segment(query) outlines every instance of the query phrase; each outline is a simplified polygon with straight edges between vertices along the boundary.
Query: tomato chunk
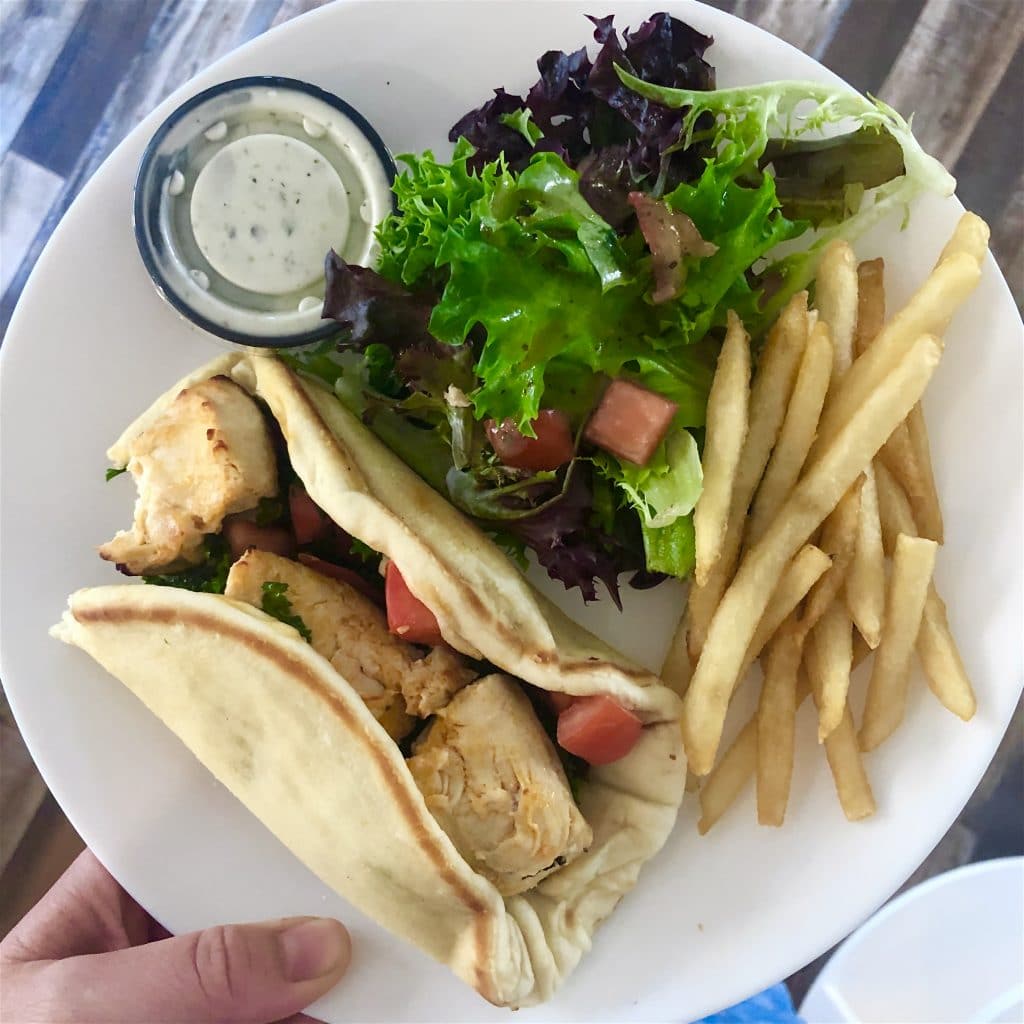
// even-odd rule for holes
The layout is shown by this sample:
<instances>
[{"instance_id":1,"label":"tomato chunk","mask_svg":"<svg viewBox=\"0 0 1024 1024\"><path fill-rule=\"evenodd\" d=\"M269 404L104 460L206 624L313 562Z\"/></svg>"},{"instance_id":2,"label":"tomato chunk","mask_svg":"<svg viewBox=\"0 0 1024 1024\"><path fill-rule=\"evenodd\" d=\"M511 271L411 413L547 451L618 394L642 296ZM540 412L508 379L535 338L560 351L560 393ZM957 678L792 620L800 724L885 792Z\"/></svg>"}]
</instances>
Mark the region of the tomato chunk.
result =
<instances>
[{"instance_id":1,"label":"tomato chunk","mask_svg":"<svg viewBox=\"0 0 1024 1024\"><path fill-rule=\"evenodd\" d=\"M546 697L550 705L556 714L560 714L569 707L570 707L576 698L568 694L554 691L546 691Z\"/></svg>"},{"instance_id":2,"label":"tomato chunk","mask_svg":"<svg viewBox=\"0 0 1024 1024\"><path fill-rule=\"evenodd\" d=\"M577 698L558 716L557 737L559 745L593 765L609 764L627 755L638 741L642 730L642 721L608 696L600 695Z\"/></svg>"},{"instance_id":3,"label":"tomato chunk","mask_svg":"<svg viewBox=\"0 0 1024 1024\"><path fill-rule=\"evenodd\" d=\"M297 557L299 562L311 569L321 574L346 583L361 593L377 602L379 596L368 581L354 571L305 552L300 552Z\"/></svg>"},{"instance_id":4,"label":"tomato chunk","mask_svg":"<svg viewBox=\"0 0 1024 1024\"><path fill-rule=\"evenodd\" d=\"M289 506L293 529L298 544L305 545L323 538L331 524L325 513L315 504L301 484L292 484L289 490Z\"/></svg>"},{"instance_id":5,"label":"tomato chunk","mask_svg":"<svg viewBox=\"0 0 1024 1024\"><path fill-rule=\"evenodd\" d=\"M234 558L240 558L249 548L256 548L290 558L294 557L296 548L295 539L287 528L282 526L260 526L250 520L239 518L227 518L224 523L223 532Z\"/></svg>"},{"instance_id":6,"label":"tomato chunk","mask_svg":"<svg viewBox=\"0 0 1024 1024\"><path fill-rule=\"evenodd\" d=\"M394 562L388 562L385 580L385 595L389 630L408 642L433 646L443 643L443 638L436 618L429 608L412 593Z\"/></svg>"},{"instance_id":7,"label":"tomato chunk","mask_svg":"<svg viewBox=\"0 0 1024 1024\"><path fill-rule=\"evenodd\" d=\"M568 417L562 412L552 409L542 409L532 423L536 437L528 437L522 434L512 419L507 419L499 424L489 419L485 426L488 438L495 451L504 464L513 468L535 471L554 470L571 460L574 453L573 437Z\"/></svg>"},{"instance_id":8,"label":"tomato chunk","mask_svg":"<svg viewBox=\"0 0 1024 1024\"><path fill-rule=\"evenodd\" d=\"M677 404L654 392L626 380L618 379L610 384L585 429L584 437L597 446L621 458L638 465L646 464L665 435L678 408Z\"/></svg>"}]
</instances>

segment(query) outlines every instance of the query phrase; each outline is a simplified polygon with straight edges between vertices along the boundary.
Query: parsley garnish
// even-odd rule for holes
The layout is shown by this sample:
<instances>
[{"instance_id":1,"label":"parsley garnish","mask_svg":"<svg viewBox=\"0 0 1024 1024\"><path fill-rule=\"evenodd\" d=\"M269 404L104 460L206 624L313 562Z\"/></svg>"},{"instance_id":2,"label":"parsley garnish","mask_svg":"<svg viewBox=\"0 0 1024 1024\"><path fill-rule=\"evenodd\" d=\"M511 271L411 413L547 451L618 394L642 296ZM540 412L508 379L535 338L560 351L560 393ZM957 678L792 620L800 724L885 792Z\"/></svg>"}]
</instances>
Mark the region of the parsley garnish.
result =
<instances>
[{"instance_id":1,"label":"parsley garnish","mask_svg":"<svg viewBox=\"0 0 1024 1024\"><path fill-rule=\"evenodd\" d=\"M258 526L269 526L280 520L284 514L284 503L280 497L264 497L259 500L255 513L255 521Z\"/></svg>"},{"instance_id":2,"label":"parsley garnish","mask_svg":"<svg viewBox=\"0 0 1024 1024\"><path fill-rule=\"evenodd\" d=\"M350 554L358 558L365 563L379 563L381 557L380 553L375 550L368 545L352 536L350 544Z\"/></svg>"},{"instance_id":3,"label":"parsley garnish","mask_svg":"<svg viewBox=\"0 0 1024 1024\"><path fill-rule=\"evenodd\" d=\"M312 638L310 631L301 618L293 613L291 604L286 594L288 584L276 581L267 581L262 584L262 593L261 606L263 611L284 623L295 628L307 642L311 642Z\"/></svg>"},{"instance_id":4,"label":"parsley garnish","mask_svg":"<svg viewBox=\"0 0 1024 1024\"><path fill-rule=\"evenodd\" d=\"M105 480L108 482L118 476L127 472L127 466L119 468L110 467L106 469L105 476Z\"/></svg>"},{"instance_id":5,"label":"parsley garnish","mask_svg":"<svg viewBox=\"0 0 1024 1024\"><path fill-rule=\"evenodd\" d=\"M232 562L231 552L225 540L219 535L209 535L204 540L202 561L179 572L154 575L142 577L145 583L186 589L197 592L223 594L226 587L227 576Z\"/></svg>"}]
</instances>

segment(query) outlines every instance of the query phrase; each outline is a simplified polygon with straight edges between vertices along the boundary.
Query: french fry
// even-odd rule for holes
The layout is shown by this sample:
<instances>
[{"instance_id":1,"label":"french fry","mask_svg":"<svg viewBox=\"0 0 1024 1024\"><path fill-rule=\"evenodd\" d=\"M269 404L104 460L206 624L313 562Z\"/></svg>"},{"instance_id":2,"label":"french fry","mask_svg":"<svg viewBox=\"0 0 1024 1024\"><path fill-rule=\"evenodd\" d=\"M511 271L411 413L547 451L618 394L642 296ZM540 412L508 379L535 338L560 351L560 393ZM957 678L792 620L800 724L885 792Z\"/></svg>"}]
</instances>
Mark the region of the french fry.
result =
<instances>
[{"instance_id":1,"label":"french fry","mask_svg":"<svg viewBox=\"0 0 1024 1024\"><path fill-rule=\"evenodd\" d=\"M743 790L749 779L755 775L757 764L758 719L755 714L747 723L730 746L715 769L702 783L699 794L701 816L698 822L698 832L703 835L716 824Z\"/></svg>"},{"instance_id":2,"label":"french fry","mask_svg":"<svg viewBox=\"0 0 1024 1024\"><path fill-rule=\"evenodd\" d=\"M861 489L855 549L845 578L845 600L851 618L870 648L875 649L880 641L885 592L885 574L884 553L879 514L877 487L873 465L866 468Z\"/></svg>"},{"instance_id":3,"label":"french fry","mask_svg":"<svg viewBox=\"0 0 1024 1024\"><path fill-rule=\"evenodd\" d=\"M878 647L885 596L885 573L874 469L873 465L865 469L859 514L857 542L853 561L850 566L845 591L847 607L861 637L866 639L871 649ZM884 262L881 258L860 263L857 270L858 282L858 308L854 347L855 357L860 357L881 331L885 318Z\"/></svg>"},{"instance_id":4,"label":"french fry","mask_svg":"<svg viewBox=\"0 0 1024 1024\"><path fill-rule=\"evenodd\" d=\"M907 488L915 511L919 534L941 544L944 540L944 529L940 504L937 493L926 425L922 408L919 402L907 417L906 426L910 448L913 453L917 471L912 487ZM990 229L984 220L971 212L966 212L960 219L949 241L942 251L939 262L963 254L970 256L980 268L988 250ZM940 328L945 330L949 321Z\"/></svg>"},{"instance_id":5,"label":"french fry","mask_svg":"<svg viewBox=\"0 0 1024 1024\"><path fill-rule=\"evenodd\" d=\"M869 684L859 739L861 750L872 751L894 732L904 718L912 656L921 627L925 603L933 572L937 546L935 542L901 533L896 540L881 643L877 651Z\"/></svg>"},{"instance_id":6,"label":"french fry","mask_svg":"<svg viewBox=\"0 0 1024 1024\"><path fill-rule=\"evenodd\" d=\"M704 779L701 791L706 796L702 800L702 818L698 826L701 835L705 834L720 818L743 790L748 780L756 775L757 763L757 712L755 711L711 773ZM810 693L806 672L801 671L797 681L796 706L798 710Z\"/></svg>"},{"instance_id":7,"label":"french fry","mask_svg":"<svg viewBox=\"0 0 1024 1024\"><path fill-rule=\"evenodd\" d=\"M826 249L819 264L816 279L815 304L822 320L829 330L834 350L834 360L832 374L833 384L837 383L852 365L854 336L856 329L858 309L858 278L856 258L849 244L841 239L831 243Z\"/></svg>"},{"instance_id":8,"label":"french fry","mask_svg":"<svg viewBox=\"0 0 1024 1024\"><path fill-rule=\"evenodd\" d=\"M837 242L830 247L819 271L816 290L817 304L823 318L833 330L834 356L829 392L830 402L839 389L841 381L852 366L854 338L857 323L859 282L855 257L848 244ZM822 617L840 592L855 555L860 511L860 489L864 481L861 476L855 492L848 493L827 519L823 530L824 546L833 559L833 570L826 579L820 582L807 607L803 625L805 635L818 619Z\"/></svg>"},{"instance_id":9,"label":"french fry","mask_svg":"<svg viewBox=\"0 0 1024 1024\"><path fill-rule=\"evenodd\" d=\"M858 292L857 324L854 339L854 357L859 358L879 333L884 325L885 315L884 260L880 258L862 262L857 267Z\"/></svg>"},{"instance_id":10,"label":"french fry","mask_svg":"<svg viewBox=\"0 0 1024 1024\"><path fill-rule=\"evenodd\" d=\"M930 497L929 490L928 473L921 464L914 446L907 421L896 429L879 453L879 459L896 478L910 499L915 512L915 519L921 516L931 500L937 502L937 498ZM941 527L941 512L937 516ZM937 536L928 539L938 540Z\"/></svg>"},{"instance_id":11,"label":"french fry","mask_svg":"<svg viewBox=\"0 0 1024 1024\"><path fill-rule=\"evenodd\" d=\"M919 402L908 416L907 421L897 429L882 450L881 457L900 482L910 497L915 508L921 535L943 543L943 521L935 484L928 439L922 408ZM857 276L866 290L859 303L857 346L859 354L869 347L878 332L879 321L884 317L884 283L868 264L862 264ZM986 249L988 234L987 225L974 215L964 215L943 253L943 258L967 254L979 265ZM944 330L948 320L936 326L938 330ZM872 524L864 528L869 534L875 529Z\"/></svg>"},{"instance_id":12,"label":"french fry","mask_svg":"<svg viewBox=\"0 0 1024 1024\"><path fill-rule=\"evenodd\" d=\"M929 587L921 628L917 642L917 650L931 690L946 708L966 721L973 717L977 704L974 690L949 627L945 605L933 581ZM883 541L888 552L893 551L898 534L915 535L916 527L909 501L897 483L881 464L876 470Z\"/></svg>"},{"instance_id":13,"label":"french fry","mask_svg":"<svg viewBox=\"0 0 1024 1024\"><path fill-rule=\"evenodd\" d=\"M939 262L959 253L968 253L980 266L988 250L990 234L989 226L983 219L971 212L965 212L958 222L953 234L940 255Z\"/></svg>"},{"instance_id":14,"label":"french fry","mask_svg":"<svg viewBox=\"0 0 1024 1024\"><path fill-rule=\"evenodd\" d=\"M749 780L757 776L758 756L758 712L755 711L714 769L703 781L701 792L702 817L698 825L699 832L703 835L719 820L742 792ZM806 675L803 671L798 675L795 699L795 706L797 711L811 692Z\"/></svg>"},{"instance_id":15,"label":"french fry","mask_svg":"<svg viewBox=\"0 0 1024 1024\"><path fill-rule=\"evenodd\" d=\"M751 360L749 338L736 314L729 310L727 333L718 361L707 405L706 438L701 460L704 476L702 490L694 511L696 562L695 578L700 587L707 583L711 568L721 556L737 468L748 428Z\"/></svg>"},{"instance_id":16,"label":"french fry","mask_svg":"<svg viewBox=\"0 0 1024 1024\"><path fill-rule=\"evenodd\" d=\"M852 624L847 610L842 602L837 601L826 609L810 635L807 642L814 646L819 684L815 689L819 716L818 738L821 743L838 727L846 705L852 667Z\"/></svg>"},{"instance_id":17,"label":"french fry","mask_svg":"<svg viewBox=\"0 0 1024 1024\"><path fill-rule=\"evenodd\" d=\"M919 511L915 517L918 521L920 534L941 544L944 540L944 527L931 458L930 445L922 407L919 402L909 413L905 424L911 449L917 468L920 493L916 506Z\"/></svg>"},{"instance_id":18,"label":"french fry","mask_svg":"<svg viewBox=\"0 0 1024 1024\"><path fill-rule=\"evenodd\" d=\"M946 607L933 583L929 588L917 643L917 651L931 691L946 708L966 722L975 715L977 705L974 692L948 623Z\"/></svg>"},{"instance_id":19,"label":"french fry","mask_svg":"<svg viewBox=\"0 0 1024 1024\"><path fill-rule=\"evenodd\" d=\"M840 804L847 819L851 821L862 820L875 812L876 808L872 790L864 766L851 711L846 701L839 724L824 741L825 753ZM805 649L805 661L800 673L800 683L806 687L811 679L810 688L817 704L819 696L814 679L817 674L817 663L813 644L806 644Z\"/></svg>"},{"instance_id":20,"label":"french fry","mask_svg":"<svg viewBox=\"0 0 1024 1024\"><path fill-rule=\"evenodd\" d=\"M684 701L681 721L684 742L694 772L705 776L713 766L729 701L736 684L746 650L773 591L790 560L849 489L884 442L922 394L941 357L941 342L926 334L918 339L872 390L802 478L759 543L747 552L731 585L725 593L710 624L706 641Z\"/></svg>"},{"instance_id":21,"label":"french fry","mask_svg":"<svg viewBox=\"0 0 1024 1024\"><path fill-rule=\"evenodd\" d=\"M745 543L749 546L757 542L796 483L813 441L833 370L833 348L827 324L819 322L811 331L776 446L771 456L757 492L747 525Z\"/></svg>"},{"instance_id":22,"label":"french fry","mask_svg":"<svg viewBox=\"0 0 1024 1024\"><path fill-rule=\"evenodd\" d=\"M840 804L848 821L860 821L871 816L877 809L864 766L864 761L857 746L857 730L848 704L843 710L843 717L836 729L825 737L825 756L828 760L828 767L835 782Z\"/></svg>"},{"instance_id":23,"label":"french fry","mask_svg":"<svg viewBox=\"0 0 1024 1024\"><path fill-rule=\"evenodd\" d=\"M822 551L813 545L805 545L787 567L773 593L746 652L740 678L742 678L784 622L795 610L814 585L829 569L832 563L830 558Z\"/></svg>"},{"instance_id":24,"label":"french fry","mask_svg":"<svg viewBox=\"0 0 1024 1024\"><path fill-rule=\"evenodd\" d=\"M980 277L980 269L974 259L966 253L957 253L938 265L902 310L887 322L873 344L853 364L823 412L816 441L809 458L809 466L813 466L842 429L863 405L867 398L923 334L942 329L977 284Z\"/></svg>"},{"instance_id":25,"label":"french fry","mask_svg":"<svg viewBox=\"0 0 1024 1024\"><path fill-rule=\"evenodd\" d=\"M757 775L756 782L758 824L780 827L783 823L788 802L793 769L794 753L797 675L802 655L802 639L795 629L785 627L771 642L767 655L765 674L757 714Z\"/></svg>"},{"instance_id":26,"label":"french fry","mask_svg":"<svg viewBox=\"0 0 1024 1024\"><path fill-rule=\"evenodd\" d=\"M944 540L944 530L940 503L938 499L927 431L922 408L919 402L906 420L912 447L920 470L923 493L919 503L918 524L920 535L931 538L941 544ZM968 211L962 215L949 241L943 250L939 262L963 252L974 259L980 268L988 251L990 232L988 224L976 214Z\"/></svg>"},{"instance_id":27,"label":"french fry","mask_svg":"<svg viewBox=\"0 0 1024 1024\"><path fill-rule=\"evenodd\" d=\"M800 627L805 636L815 625L828 608L835 602L842 590L855 554L859 518L860 494L863 483L862 476L841 499L825 523L820 542L822 549L832 560L831 568L815 585L810 593L800 620Z\"/></svg>"},{"instance_id":28,"label":"french fry","mask_svg":"<svg viewBox=\"0 0 1024 1024\"><path fill-rule=\"evenodd\" d=\"M917 528L910 502L899 483L884 464L880 462L875 467L876 486L880 515L880 523L885 554L891 558L894 553L897 537L901 534L917 536Z\"/></svg>"},{"instance_id":29,"label":"french fry","mask_svg":"<svg viewBox=\"0 0 1024 1024\"><path fill-rule=\"evenodd\" d=\"M686 617L684 612L675 630L663 663L660 674L662 681L680 696L684 696L692 674L692 667L687 649L686 638Z\"/></svg>"},{"instance_id":30,"label":"french fry","mask_svg":"<svg viewBox=\"0 0 1024 1024\"><path fill-rule=\"evenodd\" d=\"M864 767L852 714L847 703L840 724L824 741L825 752L841 806L847 819L851 821L863 820L876 812L876 805L871 786Z\"/></svg>"},{"instance_id":31,"label":"french fry","mask_svg":"<svg viewBox=\"0 0 1024 1024\"><path fill-rule=\"evenodd\" d=\"M748 433L736 472L725 535L719 560L713 565L704 586L691 586L686 615L687 641L691 662L695 664L700 655L711 619L732 576L738 559L747 511L780 431L807 339L807 292L799 292L791 299L769 332L751 388Z\"/></svg>"}]
</instances>

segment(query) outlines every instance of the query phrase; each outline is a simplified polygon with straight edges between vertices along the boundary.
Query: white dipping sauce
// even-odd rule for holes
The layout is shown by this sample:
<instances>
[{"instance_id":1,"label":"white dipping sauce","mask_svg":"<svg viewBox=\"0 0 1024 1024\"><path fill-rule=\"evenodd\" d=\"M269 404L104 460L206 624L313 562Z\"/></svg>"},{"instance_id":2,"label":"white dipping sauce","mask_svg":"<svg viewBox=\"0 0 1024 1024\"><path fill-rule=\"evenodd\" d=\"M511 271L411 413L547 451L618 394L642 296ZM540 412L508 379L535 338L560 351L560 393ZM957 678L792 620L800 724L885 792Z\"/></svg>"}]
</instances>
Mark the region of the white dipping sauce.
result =
<instances>
[{"instance_id":1,"label":"white dipping sauce","mask_svg":"<svg viewBox=\"0 0 1024 1024\"><path fill-rule=\"evenodd\" d=\"M182 106L161 127L140 170L136 194L136 233L148 267L162 294L199 327L236 344L268 344L280 338L290 345L323 336L333 328L322 319L325 289L324 260L332 249L347 263L370 267L378 252L373 228L393 210L392 178L395 169L380 137L343 103L301 82L272 87L245 79L216 86L197 106Z\"/></svg>"},{"instance_id":2,"label":"white dipping sauce","mask_svg":"<svg viewBox=\"0 0 1024 1024\"><path fill-rule=\"evenodd\" d=\"M242 138L225 146L201 170L191 196L190 219L197 245L214 269L232 283L250 291L271 295L284 295L322 279L325 254L347 234L350 214L345 187L334 167L315 149L298 139L284 135L260 134Z\"/></svg>"}]
</instances>

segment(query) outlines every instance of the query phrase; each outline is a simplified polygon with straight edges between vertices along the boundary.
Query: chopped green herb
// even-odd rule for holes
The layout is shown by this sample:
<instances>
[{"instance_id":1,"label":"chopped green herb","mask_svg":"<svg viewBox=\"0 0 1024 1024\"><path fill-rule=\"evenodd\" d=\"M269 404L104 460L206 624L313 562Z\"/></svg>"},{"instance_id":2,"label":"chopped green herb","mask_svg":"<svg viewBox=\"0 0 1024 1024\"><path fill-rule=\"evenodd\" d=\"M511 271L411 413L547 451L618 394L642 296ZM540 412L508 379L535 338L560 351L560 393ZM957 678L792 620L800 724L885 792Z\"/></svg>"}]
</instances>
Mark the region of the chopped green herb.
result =
<instances>
[{"instance_id":1,"label":"chopped green herb","mask_svg":"<svg viewBox=\"0 0 1024 1024\"><path fill-rule=\"evenodd\" d=\"M269 581L262 584L261 608L266 613L297 630L307 642L311 642L312 638L310 631L301 618L293 613L291 603L286 595L288 584L275 581Z\"/></svg>"},{"instance_id":2,"label":"chopped green herb","mask_svg":"<svg viewBox=\"0 0 1024 1024\"><path fill-rule=\"evenodd\" d=\"M108 482L114 478L127 472L127 466L123 467L117 468L112 467L107 469L105 473L105 480Z\"/></svg>"},{"instance_id":3,"label":"chopped green herb","mask_svg":"<svg viewBox=\"0 0 1024 1024\"><path fill-rule=\"evenodd\" d=\"M364 562L373 563L380 563L381 554L368 545L353 536L351 539L350 553Z\"/></svg>"},{"instance_id":4,"label":"chopped green herb","mask_svg":"<svg viewBox=\"0 0 1024 1024\"><path fill-rule=\"evenodd\" d=\"M255 523L261 527L271 525L283 518L285 510L284 501L279 497L265 497L260 499L255 512Z\"/></svg>"},{"instance_id":5,"label":"chopped green herb","mask_svg":"<svg viewBox=\"0 0 1024 1024\"><path fill-rule=\"evenodd\" d=\"M209 535L204 540L202 561L179 572L160 574L142 577L144 582L148 584L174 587L199 592L223 594L225 590L227 577L232 561L231 551L224 539L218 535Z\"/></svg>"}]
</instances>

